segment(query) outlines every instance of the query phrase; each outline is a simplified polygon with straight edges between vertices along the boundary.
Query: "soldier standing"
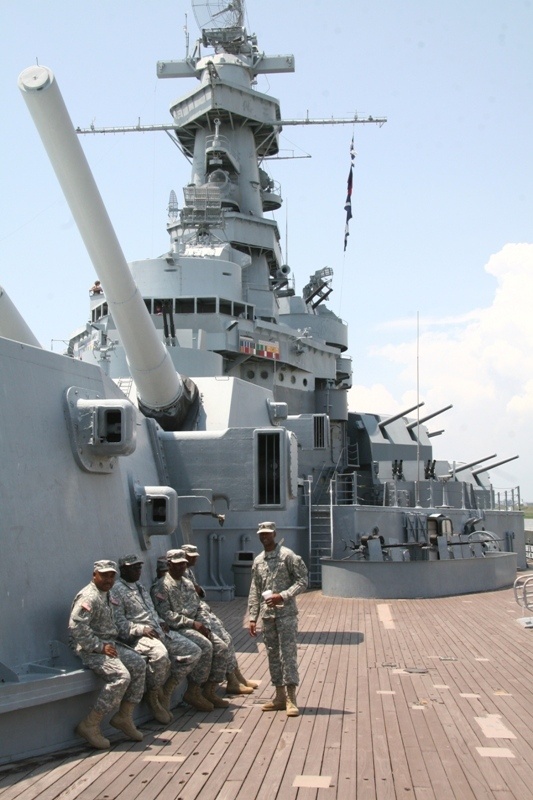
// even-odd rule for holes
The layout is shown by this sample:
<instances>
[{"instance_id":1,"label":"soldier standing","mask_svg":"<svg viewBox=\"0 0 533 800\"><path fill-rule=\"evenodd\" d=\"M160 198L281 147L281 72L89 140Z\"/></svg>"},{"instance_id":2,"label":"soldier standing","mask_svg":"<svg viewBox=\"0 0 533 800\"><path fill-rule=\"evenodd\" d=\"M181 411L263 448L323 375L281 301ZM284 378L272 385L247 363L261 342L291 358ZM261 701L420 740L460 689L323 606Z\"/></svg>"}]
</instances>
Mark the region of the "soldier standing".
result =
<instances>
[{"instance_id":1,"label":"soldier standing","mask_svg":"<svg viewBox=\"0 0 533 800\"><path fill-rule=\"evenodd\" d=\"M105 713L118 709L109 723L135 741L142 741L143 735L135 726L132 716L133 709L141 701L144 690L146 667L144 660L139 654L117 641L118 631L112 612L112 603L109 592L114 583L117 571L116 562L105 560L95 561L92 581L78 593L74 599L69 621L69 637L70 645L86 666L105 681L92 710L76 727L76 732L96 749L107 749L110 745L109 740L103 736L100 726Z\"/></svg>"},{"instance_id":2,"label":"soldier standing","mask_svg":"<svg viewBox=\"0 0 533 800\"><path fill-rule=\"evenodd\" d=\"M219 617L215 615L205 600L206 594L204 589L197 583L194 571L199 552L195 544L185 544L182 546L188 562L188 568L185 573L185 577L191 581L200 600L200 604L209 620L209 628L226 643L228 650L228 656L226 678L226 691L227 695L249 694L259 686L258 682L245 679L239 668L232 638Z\"/></svg>"},{"instance_id":3,"label":"soldier standing","mask_svg":"<svg viewBox=\"0 0 533 800\"><path fill-rule=\"evenodd\" d=\"M183 699L198 710L211 711L214 707L223 708L229 706L228 702L219 697L215 691L217 685L224 680L228 653L227 644L209 628L209 619L201 607L199 598L191 581L184 577L188 564L185 553L181 548L167 551L168 572L152 586L152 599L159 615L171 629L190 639L202 649L202 656L188 677L188 687Z\"/></svg>"},{"instance_id":4,"label":"soldier standing","mask_svg":"<svg viewBox=\"0 0 533 800\"><path fill-rule=\"evenodd\" d=\"M170 704L174 689L191 670L200 658L202 650L194 643L177 633L169 631L168 627L158 616L148 591L139 581L144 563L137 555L133 554L119 558L120 579L116 581L111 591L111 598L116 602L114 606L114 616L119 632L119 638L147 659L146 683L147 687L146 699L156 720L164 724L171 722Z\"/></svg>"},{"instance_id":5,"label":"soldier standing","mask_svg":"<svg viewBox=\"0 0 533 800\"><path fill-rule=\"evenodd\" d=\"M297 636L298 628L296 596L306 590L308 573L303 559L291 550L276 543L276 525L272 522L262 522L257 532L264 550L253 562L251 587L249 597L249 630L252 637L257 635L256 625L258 617L262 618L263 634L267 652L271 679L276 691L275 698L261 707L263 711L286 710L287 716L298 716L299 712L296 702L296 688L299 683L297 659Z\"/></svg>"}]
</instances>

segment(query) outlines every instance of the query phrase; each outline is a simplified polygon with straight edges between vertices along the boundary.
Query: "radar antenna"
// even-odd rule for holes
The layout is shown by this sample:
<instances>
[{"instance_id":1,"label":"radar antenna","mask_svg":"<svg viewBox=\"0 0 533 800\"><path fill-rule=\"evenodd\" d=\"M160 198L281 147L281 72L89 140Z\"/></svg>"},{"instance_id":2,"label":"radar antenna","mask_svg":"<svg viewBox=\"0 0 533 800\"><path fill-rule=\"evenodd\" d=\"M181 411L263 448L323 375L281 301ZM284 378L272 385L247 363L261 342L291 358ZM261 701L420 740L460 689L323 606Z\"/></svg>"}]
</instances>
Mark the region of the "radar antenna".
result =
<instances>
[{"instance_id":1,"label":"radar antenna","mask_svg":"<svg viewBox=\"0 0 533 800\"><path fill-rule=\"evenodd\" d=\"M244 0L192 0L193 12L199 27L202 31L208 30L228 28L242 28L244 17Z\"/></svg>"}]
</instances>

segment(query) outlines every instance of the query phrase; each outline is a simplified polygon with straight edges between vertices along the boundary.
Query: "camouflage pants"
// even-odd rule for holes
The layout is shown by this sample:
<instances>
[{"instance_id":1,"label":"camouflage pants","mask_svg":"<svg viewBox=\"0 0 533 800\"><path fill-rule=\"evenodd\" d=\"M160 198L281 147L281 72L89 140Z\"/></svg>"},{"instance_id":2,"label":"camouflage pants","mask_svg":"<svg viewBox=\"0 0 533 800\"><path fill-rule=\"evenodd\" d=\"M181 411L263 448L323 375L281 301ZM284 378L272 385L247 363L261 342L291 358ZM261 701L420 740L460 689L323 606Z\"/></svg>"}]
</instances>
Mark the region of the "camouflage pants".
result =
<instances>
[{"instance_id":1,"label":"camouflage pants","mask_svg":"<svg viewBox=\"0 0 533 800\"><path fill-rule=\"evenodd\" d=\"M170 656L170 669L172 677L177 681L180 682L193 670L198 663L202 655L202 650L195 642L187 638L176 631L169 631L165 636L163 642Z\"/></svg>"},{"instance_id":2,"label":"camouflage pants","mask_svg":"<svg viewBox=\"0 0 533 800\"><path fill-rule=\"evenodd\" d=\"M170 661L167 649L164 643L158 639L145 636L138 639L133 646L134 650L147 660L146 669L146 687L148 690L161 687L165 682L168 676L170 669Z\"/></svg>"},{"instance_id":3,"label":"camouflage pants","mask_svg":"<svg viewBox=\"0 0 533 800\"><path fill-rule=\"evenodd\" d=\"M233 672L237 667L237 661L231 635L228 632L223 625L222 621L214 614L210 611L209 618L209 627L227 646L227 657L226 672Z\"/></svg>"},{"instance_id":4,"label":"camouflage pants","mask_svg":"<svg viewBox=\"0 0 533 800\"><path fill-rule=\"evenodd\" d=\"M196 630L188 628L181 628L179 633L199 646L202 651L202 655L190 674L191 679L196 683L202 685L208 680L216 683L220 683L225 680L228 648L226 644L213 631L209 639Z\"/></svg>"},{"instance_id":5,"label":"camouflage pants","mask_svg":"<svg viewBox=\"0 0 533 800\"><path fill-rule=\"evenodd\" d=\"M112 711L118 707L123 699L137 705L141 700L144 692L146 669L146 664L143 657L130 648L125 647L119 643L114 643L118 653L118 658L114 658L101 654L93 653L89 654L79 653L82 662L96 674L104 680L105 684L101 690L93 709L100 713L106 713Z\"/></svg>"},{"instance_id":6,"label":"camouflage pants","mask_svg":"<svg viewBox=\"0 0 533 800\"><path fill-rule=\"evenodd\" d=\"M264 641L266 647L272 684L276 686L299 685L299 678L297 660L297 643L298 621L297 616L292 615L283 617L269 618L263 618L262 624Z\"/></svg>"}]
</instances>

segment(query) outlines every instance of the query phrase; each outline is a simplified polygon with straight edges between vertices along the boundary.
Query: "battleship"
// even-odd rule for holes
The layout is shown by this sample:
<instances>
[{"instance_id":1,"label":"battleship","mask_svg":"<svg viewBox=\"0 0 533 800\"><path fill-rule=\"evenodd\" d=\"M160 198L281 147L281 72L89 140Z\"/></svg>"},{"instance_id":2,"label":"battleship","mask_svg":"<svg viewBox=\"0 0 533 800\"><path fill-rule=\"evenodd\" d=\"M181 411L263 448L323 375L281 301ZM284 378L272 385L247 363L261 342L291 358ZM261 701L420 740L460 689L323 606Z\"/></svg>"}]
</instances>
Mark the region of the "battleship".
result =
<instances>
[{"instance_id":1,"label":"battleship","mask_svg":"<svg viewBox=\"0 0 533 800\"><path fill-rule=\"evenodd\" d=\"M100 280L91 295L88 316L61 354L43 350L5 291L0 292L0 334L2 450L2 540L7 550L0 566L4 625L0 651L0 764L52 752L77 742L73 729L97 688L94 676L82 667L67 646L66 623L72 597L88 580L93 560L142 552L145 581L155 578L155 560L168 549L192 540L202 552L197 575L211 601L230 601L247 594L252 560L259 549L254 532L262 519L274 520L287 545L303 555L309 568L311 586L330 598L433 598L496 590L513 585L517 570L527 567L518 491L500 508L487 478L495 456L468 463L435 459L428 422L448 409L420 411L423 401L390 416L348 409L352 372L346 323L327 307L333 288L333 269L314 269L299 294L282 252L278 224L270 215L282 207L281 187L270 175L283 127L299 121L283 117L278 100L255 89L257 75L293 72L294 55L266 55L245 27L243 3L193 3L201 35L192 54L182 60L158 62L156 75L164 81L187 80L193 88L170 104L171 122L160 125L192 167L182 200L171 191L167 213L168 249L159 257L127 263L79 141L99 130L74 128L52 69L37 64L21 72L18 84ZM383 124L384 118L356 116L348 124Z\"/></svg>"}]
</instances>

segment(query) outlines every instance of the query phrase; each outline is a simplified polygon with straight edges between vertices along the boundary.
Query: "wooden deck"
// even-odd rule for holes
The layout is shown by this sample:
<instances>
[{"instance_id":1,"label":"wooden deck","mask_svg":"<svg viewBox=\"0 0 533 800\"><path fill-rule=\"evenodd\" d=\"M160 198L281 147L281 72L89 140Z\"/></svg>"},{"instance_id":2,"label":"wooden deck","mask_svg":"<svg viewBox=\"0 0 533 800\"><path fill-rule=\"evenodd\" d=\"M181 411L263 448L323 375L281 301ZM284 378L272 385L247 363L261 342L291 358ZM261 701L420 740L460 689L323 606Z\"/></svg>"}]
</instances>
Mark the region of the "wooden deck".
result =
<instances>
[{"instance_id":1,"label":"wooden deck","mask_svg":"<svg viewBox=\"0 0 533 800\"><path fill-rule=\"evenodd\" d=\"M533 632L516 622L524 613L515 603L512 589L485 594L428 600L387 601L325 598L316 590L300 597L300 717L288 719L283 712L263 713L258 706L272 695L262 640L251 640L245 627L246 600L212 604L233 634L242 672L263 682L254 694L233 700L229 709L203 714L178 706L173 723L166 728L148 722L143 743L127 742L118 732L109 751L99 752L86 748L0 770L0 800L220 800L316 800L332 798L442 800L526 800L533 797Z\"/></svg>"}]
</instances>

